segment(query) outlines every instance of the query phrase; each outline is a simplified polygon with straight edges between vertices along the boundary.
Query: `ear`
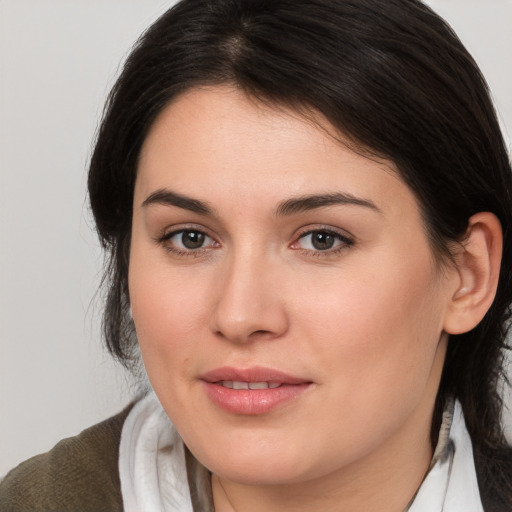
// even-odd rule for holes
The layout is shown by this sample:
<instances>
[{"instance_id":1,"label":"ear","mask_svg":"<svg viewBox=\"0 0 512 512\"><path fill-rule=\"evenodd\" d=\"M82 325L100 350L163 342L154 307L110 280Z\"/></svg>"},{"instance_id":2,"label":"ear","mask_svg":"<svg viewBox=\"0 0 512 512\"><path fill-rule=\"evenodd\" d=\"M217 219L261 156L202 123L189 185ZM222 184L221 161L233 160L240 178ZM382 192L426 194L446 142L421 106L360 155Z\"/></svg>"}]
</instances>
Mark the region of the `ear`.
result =
<instances>
[{"instance_id":1,"label":"ear","mask_svg":"<svg viewBox=\"0 0 512 512\"><path fill-rule=\"evenodd\" d=\"M503 236L500 222L496 216L489 212L481 212L470 217L466 235L455 258L458 280L457 285L447 309L444 324L444 331L450 334L460 334L470 331L482 320L492 303L494 299L498 283L502 253Z\"/></svg>"}]
</instances>

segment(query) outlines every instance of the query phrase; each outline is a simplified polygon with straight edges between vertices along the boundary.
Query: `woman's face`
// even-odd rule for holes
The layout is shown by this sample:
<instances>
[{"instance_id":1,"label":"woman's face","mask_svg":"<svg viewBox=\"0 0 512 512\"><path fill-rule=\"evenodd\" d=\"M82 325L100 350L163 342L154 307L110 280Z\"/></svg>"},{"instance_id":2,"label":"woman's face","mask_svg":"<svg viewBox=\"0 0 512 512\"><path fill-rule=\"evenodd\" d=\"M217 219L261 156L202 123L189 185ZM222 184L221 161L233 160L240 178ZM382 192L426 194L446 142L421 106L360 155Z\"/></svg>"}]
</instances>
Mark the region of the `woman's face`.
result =
<instances>
[{"instance_id":1,"label":"woman's face","mask_svg":"<svg viewBox=\"0 0 512 512\"><path fill-rule=\"evenodd\" d=\"M189 448L202 463L222 478L253 484L300 482L343 472L353 475L377 462L395 464L410 457L410 450L427 464L430 456L429 429L445 352L444 319L457 280L455 270L440 271L429 246L417 202L390 162L377 162L356 154L333 138L334 130L324 121L324 128L289 111L263 105L228 87L191 90L165 109L154 124L143 147L135 190L129 281L132 310L145 366L154 390Z\"/></svg>"}]
</instances>

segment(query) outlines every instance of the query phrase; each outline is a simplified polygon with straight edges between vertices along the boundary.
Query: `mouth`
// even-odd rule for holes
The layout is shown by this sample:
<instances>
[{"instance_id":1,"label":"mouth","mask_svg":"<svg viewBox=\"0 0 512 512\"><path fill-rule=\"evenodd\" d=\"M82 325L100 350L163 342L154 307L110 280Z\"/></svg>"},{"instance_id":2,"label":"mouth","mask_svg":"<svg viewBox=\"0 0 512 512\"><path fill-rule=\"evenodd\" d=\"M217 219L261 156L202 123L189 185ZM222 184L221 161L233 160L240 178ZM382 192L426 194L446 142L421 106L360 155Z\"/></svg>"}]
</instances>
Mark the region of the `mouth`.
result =
<instances>
[{"instance_id":1,"label":"mouth","mask_svg":"<svg viewBox=\"0 0 512 512\"><path fill-rule=\"evenodd\" d=\"M230 367L224 367L213 370L199 377L204 384L207 397L218 407L224 411L232 414L256 416L268 413L277 408L295 400L313 385L312 381L304 378L292 376L276 370L260 367L254 367L247 369L238 369Z\"/></svg>"}]
</instances>

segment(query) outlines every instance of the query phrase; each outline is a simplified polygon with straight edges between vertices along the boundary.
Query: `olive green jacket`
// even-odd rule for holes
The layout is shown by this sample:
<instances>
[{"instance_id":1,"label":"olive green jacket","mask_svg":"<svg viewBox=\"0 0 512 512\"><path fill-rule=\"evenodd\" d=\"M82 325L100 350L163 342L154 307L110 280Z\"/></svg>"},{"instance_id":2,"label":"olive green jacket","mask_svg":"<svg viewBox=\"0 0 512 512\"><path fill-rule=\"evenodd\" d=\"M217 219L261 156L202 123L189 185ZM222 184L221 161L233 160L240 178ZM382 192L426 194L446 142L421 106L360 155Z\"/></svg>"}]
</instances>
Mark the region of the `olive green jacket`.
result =
<instances>
[{"instance_id":1,"label":"olive green jacket","mask_svg":"<svg viewBox=\"0 0 512 512\"><path fill-rule=\"evenodd\" d=\"M123 510L118 467L119 445L122 427L131 405L119 414L84 431L78 436L60 441L51 451L27 460L9 472L0 483L0 512L7 512L119 512Z\"/></svg>"}]
</instances>

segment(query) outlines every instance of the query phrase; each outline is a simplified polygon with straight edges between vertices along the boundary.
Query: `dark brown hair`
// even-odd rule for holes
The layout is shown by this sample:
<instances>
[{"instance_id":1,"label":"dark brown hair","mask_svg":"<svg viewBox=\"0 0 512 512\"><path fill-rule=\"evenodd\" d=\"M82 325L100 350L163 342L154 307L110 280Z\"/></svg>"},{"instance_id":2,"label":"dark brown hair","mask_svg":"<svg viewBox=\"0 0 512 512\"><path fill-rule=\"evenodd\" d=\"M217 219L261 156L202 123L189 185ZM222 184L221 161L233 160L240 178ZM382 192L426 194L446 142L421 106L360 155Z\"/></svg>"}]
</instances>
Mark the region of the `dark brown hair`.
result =
<instances>
[{"instance_id":1,"label":"dark brown hair","mask_svg":"<svg viewBox=\"0 0 512 512\"><path fill-rule=\"evenodd\" d=\"M436 407L438 414L448 396L454 396L461 402L480 468L478 476L490 485L495 478L498 495L510 499L502 457L506 446L500 421L503 408L499 388L512 296L512 182L510 162L485 81L479 69L450 27L419 0L183 0L161 17L138 41L109 97L91 161L89 179L90 202L100 238L110 257L106 273L107 301L104 317L104 336L110 352L129 367L136 341L130 316L127 280L133 193L139 153L147 132L162 109L182 92L196 86L232 83L258 99L298 109L319 111L362 152L392 160L418 199L434 252L440 259L449 258L449 243L463 239L470 216L481 211L493 212L500 220L504 235L503 261L496 299L482 322L470 332L451 337Z\"/></svg>"}]
</instances>

